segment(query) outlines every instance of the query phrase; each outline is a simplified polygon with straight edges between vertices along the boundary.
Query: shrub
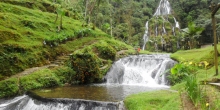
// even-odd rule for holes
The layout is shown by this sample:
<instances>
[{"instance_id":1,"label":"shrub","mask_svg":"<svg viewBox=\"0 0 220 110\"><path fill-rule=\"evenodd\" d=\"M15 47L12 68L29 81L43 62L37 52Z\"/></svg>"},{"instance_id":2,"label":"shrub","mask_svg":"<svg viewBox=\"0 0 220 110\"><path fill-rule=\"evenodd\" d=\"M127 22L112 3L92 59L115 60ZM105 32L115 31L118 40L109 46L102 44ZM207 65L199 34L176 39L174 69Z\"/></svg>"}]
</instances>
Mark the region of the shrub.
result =
<instances>
[{"instance_id":1,"label":"shrub","mask_svg":"<svg viewBox=\"0 0 220 110\"><path fill-rule=\"evenodd\" d=\"M95 54L87 51L82 52L84 53L77 52L79 53L74 53L71 57L72 68L76 71L77 75L76 73L76 81L78 81L78 83L89 83L96 82L102 78L102 74L99 68L100 68L101 61L99 59Z\"/></svg>"},{"instance_id":2,"label":"shrub","mask_svg":"<svg viewBox=\"0 0 220 110\"><path fill-rule=\"evenodd\" d=\"M112 46L108 45L105 43L101 43L97 45L96 46L97 50L98 49L99 56L104 59L107 59L114 60L116 55L116 51Z\"/></svg>"},{"instance_id":3,"label":"shrub","mask_svg":"<svg viewBox=\"0 0 220 110\"><path fill-rule=\"evenodd\" d=\"M75 78L76 80L76 72L74 70L67 66L62 66L55 69L57 70L54 71L57 76L59 77L60 81L60 82L64 84L64 83L75 84L76 82Z\"/></svg>"},{"instance_id":4,"label":"shrub","mask_svg":"<svg viewBox=\"0 0 220 110\"><path fill-rule=\"evenodd\" d=\"M188 95L194 104L196 106L197 106L201 99L201 91L197 82L196 76L194 75L190 75L190 76L186 78L186 80L185 89Z\"/></svg>"},{"instance_id":5,"label":"shrub","mask_svg":"<svg viewBox=\"0 0 220 110\"><path fill-rule=\"evenodd\" d=\"M196 68L197 67L195 67L189 63L189 65L185 63L178 63L180 64L176 64L172 69L171 67L171 73L168 77L170 81L171 85L173 85L177 83L180 83L182 81L188 76L192 73L195 72Z\"/></svg>"}]
</instances>

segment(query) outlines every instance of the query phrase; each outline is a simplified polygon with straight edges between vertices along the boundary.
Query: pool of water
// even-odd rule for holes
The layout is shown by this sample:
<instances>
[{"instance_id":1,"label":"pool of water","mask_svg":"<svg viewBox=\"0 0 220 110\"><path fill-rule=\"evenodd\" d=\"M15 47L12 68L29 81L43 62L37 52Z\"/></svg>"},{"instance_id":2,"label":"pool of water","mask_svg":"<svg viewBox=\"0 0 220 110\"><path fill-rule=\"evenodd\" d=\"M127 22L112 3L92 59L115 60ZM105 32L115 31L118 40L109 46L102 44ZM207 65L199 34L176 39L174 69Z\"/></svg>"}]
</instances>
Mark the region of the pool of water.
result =
<instances>
[{"instance_id":1,"label":"pool of water","mask_svg":"<svg viewBox=\"0 0 220 110\"><path fill-rule=\"evenodd\" d=\"M45 89L31 91L38 95L42 97L49 98L61 98L80 99L88 100L103 101L109 101L113 102L122 101L125 97L129 95L138 93L143 92L158 90L165 89L169 88L167 87L150 87L146 86L130 85L120 85L114 84L116 85L98 84L95 84L91 85L78 85L66 87L47 88Z\"/></svg>"}]
</instances>

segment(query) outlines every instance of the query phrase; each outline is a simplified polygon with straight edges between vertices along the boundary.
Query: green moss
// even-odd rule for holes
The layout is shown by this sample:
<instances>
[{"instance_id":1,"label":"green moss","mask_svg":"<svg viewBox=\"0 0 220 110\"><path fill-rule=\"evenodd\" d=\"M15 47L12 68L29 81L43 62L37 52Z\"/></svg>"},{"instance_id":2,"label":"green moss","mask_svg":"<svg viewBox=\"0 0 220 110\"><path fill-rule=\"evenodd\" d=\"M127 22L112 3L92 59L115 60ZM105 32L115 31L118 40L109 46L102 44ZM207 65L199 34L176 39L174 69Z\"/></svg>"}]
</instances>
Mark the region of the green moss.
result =
<instances>
[{"instance_id":1,"label":"green moss","mask_svg":"<svg viewBox=\"0 0 220 110\"><path fill-rule=\"evenodd\" d=\"M21 39L21 35L16 32L17 31L7 30L0 30L0 42L2 42L6 40L14 40L17 41L20 37Z\"/></svg>"},{"instance_id":2,"label":"green moss","mask_svg":"<svg viewBox=\"0 0 220 110\"><path fill-rule=\"evenodd\" d=\"M134 49L130 46L126 45L126 44L107 37L103 37L102 39L98 38L94 38L97 39L86 43L85 42L83 47L79 47L79 49L74 52L73 53L71 57L72 67L76 72L76 78L79 83L83 83L100 82L103 78L107 71L110 67L111 66L111 62L115 60L117 51L124 50L131 50L125 52L132 52L130 51Z\"/></svg>"},{"instance_id":3,"label":"green moss","mask_svg":"<svg viewBox=\"0 0 220 110\"><path fill-rule=\"evenodd\" d=\"M53 74L51 70L47 69L43 69L43 70L38 71L31 74L27 76L21 77L20 80L20 85L22 89L23 90L25 91L33 89L41 88L46 87L50 87L55 86L60 84L60 82L56 75L54 73Z\"/></svg>"},{"instance_id":4,"label":"green moss","mask_svg":"<svg viewBox=\"0 0 220 110\"><path fill-rule=\"evenodd\" d=\"M79 47L83 45L83 43L88 42L86 38L81 38L82 37L90 37L89 40L95 40L94 36L95 37L100 38L107 35L105 33L98 29L93 30L89 27L82 27L81 21L76 20L66 16L63 17L63 28L60 30L56 27L59 26L59 22L55 23L56 14L47 12L49 7L53 8L53 6L50 6L50 1L46 0L43 1L41 0L31 2L27 1L8 1L0 2L0 37L1 46L0 49L0 56L1 62L5 62L5 64L0 63L0 72L3 77L12 75L21 71L25 69L25 68L29 68L35 66L40 66L46 63L46 60L55 60L56 56L61 54L70 53ZM84 40L77 40L78 35L81 39L86 39ZM38 9L44 8L44 12ZM14 59L17 62L12 63ZM74 42L68 42L72 40ZM57 19L60 20L60 18Z\"/></svg>"},{"instance_id":5,"label":"green moss","mask_svg":"<svg viewBox=\"0 0 220 110\"><path fill-rule=\"evenodd\" d=\"M114 60L116 55L116 50L110 45L109 45L105 42L99 42L101 43L96 43L95 47L98 49L94 51L97 52L98 52L100 57L104 59L107 59Z\"/></svg>"},{"instance_id":6,"label":"green moss","mask_svg":"<svg viewBox=\"0 0 220 110\"><path fill-rule=\"evenodd\" d=\"M75 84L76 82L76 73L77 72L73 71L73 69L67 66L62 66L55 68L54 72L57 76L62 84L68 83L71 84Z\"/></svg>"},{"instance_id":7,"label":"green moss","mask_svg":"<svg viewBox=\"0 0 220 110\"><path fill-rule=\"evenodd\" d=\"M102 74L99 68L100 68L101 63L102 63L100 59L95 54L88 51L84 51L84 52L81 53L81 52L74 53L71 57L72 65L73 69L75 70L77 74L76 73L76 78L79 83L88 83L97 82L102 78Z\"/></svg>"},{"instance_id":8,"label":"green moss","mask_svg":"<svg viewBox=\"0 0 220 110\"><path fill-rule=\"evenodd\" d=\"M17 78L12 78L2 81L0 81L0 98L5 97L13 96L18 94L19 92L19 82Z\"/></svg>"}]
</instances>

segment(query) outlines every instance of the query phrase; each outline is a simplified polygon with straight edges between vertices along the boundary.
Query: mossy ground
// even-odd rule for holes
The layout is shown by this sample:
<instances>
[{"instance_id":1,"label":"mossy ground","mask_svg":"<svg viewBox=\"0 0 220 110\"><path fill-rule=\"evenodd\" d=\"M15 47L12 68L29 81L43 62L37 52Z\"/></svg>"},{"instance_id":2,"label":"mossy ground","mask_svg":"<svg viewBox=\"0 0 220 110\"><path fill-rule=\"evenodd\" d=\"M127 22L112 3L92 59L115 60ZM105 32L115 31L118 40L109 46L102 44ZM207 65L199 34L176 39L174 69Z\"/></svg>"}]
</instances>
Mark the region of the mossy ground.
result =
<instances>
[{"instance_id":1,"label":"mossy ground","mask_svg":"<svg viewBox=\"0 0 220 110\"><path fill-rule=\"evenodd\" d=\"M66 16L63 17L63 29L58 32L59 21L55 23L56 15L55 13L51 13L46 11L39 10L46 4L51 5L49 1L36 1L32 3L35 5L35 8L28 8L29 2L25 1L20 1L12 2L6 1L4 2L0 2L0 24L1 22L0 31L0 68L1 78L5 76L10 76L25 69L25 68L29 68L35 66L40 66L46 64L48 60L52 60L56 58L56 56L67 53L73 52L77 48L72 48L74 45L70 47L68 43L65 43L69 41L76 40L83 36L77 36L84 33L78 33L84 30L91 28L89 27L82 27L81 21L73 19L73 18ZM91 37L89 36L98 37L102 37L107 36L105 33L97 29L94 30L90 30L91 35L83 37ZM49 41L47 40L52 41L53 44L49 43L45 44L44 40L45 41ZM45 10L50 7L45 7L44 6ZM61 20L59 16L58 21ZM66 41L63 40L66 39Z\"/></svg>"},{"instance_id":2,"label":"mossy ground","mask_svg":"<svg viewBox=\"0 0 220 110\"><path fill-rule=\"evenodd\" d=\"M14 75L28 68L46 65L57 58L57 56L74 53L72 54L83 52L86 50L90 53L96 55L96 60L102 61L98 65L100 70L100 74L94 78L100 80L101 78L111 65L113 60L122 56L135 53L135 50L130 46L122 42L116 40L92 25L84 26L82 21L74 19L74 15L63 16L62 29L59 31L60 21L60 15L58 19L55 23L56 15L54 12L55 8L49 0L43 0L29 1L23 0L19 1L13 0L4 0L0 2L0 54L0 97L7 97L16 95L32 89L62 85L66 83L71 84L77 83L76 77L76 72L71 68L71 61L62 66L51 68L47 68L40 70L34 72L25 76L22 76L10 78L10 76ZM118 51L123 51L119 56L117 53Z\"/></svg>"}]
</instances>

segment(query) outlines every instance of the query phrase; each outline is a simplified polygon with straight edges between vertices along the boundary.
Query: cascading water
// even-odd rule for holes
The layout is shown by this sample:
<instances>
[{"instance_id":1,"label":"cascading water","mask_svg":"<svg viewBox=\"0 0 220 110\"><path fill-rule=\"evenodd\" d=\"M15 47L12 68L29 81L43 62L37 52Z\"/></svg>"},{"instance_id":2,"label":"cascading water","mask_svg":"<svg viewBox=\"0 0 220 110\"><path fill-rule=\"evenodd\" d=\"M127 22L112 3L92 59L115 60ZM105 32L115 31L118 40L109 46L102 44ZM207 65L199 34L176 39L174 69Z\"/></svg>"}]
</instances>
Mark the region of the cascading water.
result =
<instances>
[{"instance_id":1,"label":"cascading water","mask_svg":"<svg viewBox=\"0 0 220 110\"><path fill-rule=\"evenodd\" d=\"M155 13L154 12L154 16L167 15L171 13L171 9L170 4L168 1L169 0L161 0L157 9Z\"/></svg>"},{"instance_id":2,"label":"cascading water","mask_svg":"<svg viewBox=\"0 0 220 110\"><path fill-rule=\"evenodd\" d=\"M106 79L107 83L111 84L112 83L130 85L139 85L150 86L154 87L160 85L166 85L169 83L167 79L167 75L169 75L165 73L165 70L167 70L171 68L175 63L176 62L169 58L169 55L161 55L157 54L159 55L146 55L132 56L124 58L121 59L115 62L108 73L107 72Z\"/></svg>"},{"instance_id":3,"label":"cascading water","mask_svg":"<svg viewBox=\"0 0 220 110\"><path fill-rule=\"evenodd\" d=\"M144 34L143 37L143 45L142 49L145 50L146 44L149 40L150 41L150 37L153 37L153 41L151 41L157 43L156 38L158 36L162 37L161 38L161 41L164 41L160 44L162 44L162 49L164 44L165 45L166 43L163 37L164 36L176 36L176 31L178 31L180 28L179 24L175 18L171 14L171 9L172 11L170 4L168 0L161 0L157 9L152 18L148 21L147 22L145 26L146 29ZM173 32L169 32L170 29ZM173 21L172 23L169 21ZM170 19L171 17L172 19L172 20ZM172 35L169 34L172 33ZM162 20L162 24L161 22ZM150 25L150 29L149 27ZM176 30L177 28L178 30ZM178 48L178 45L177 46Z\"/></svg>"},{"instance_id":4,"label":"cascading water","mask_svg":"<svg viewBox=\"0 0 220 110\"><path fill-rule=\"evenodd\" d=\"M31 93L32 94L20 96L10 100L5 100L3 105L0 102L0 110L123 110L123 103L121 102L105 102L95 101L76 99L49 99L40 97L35 95Z\"/></svg>"},{"instance_id":5,"label":"cascading water","mask_svg":"<svg viewBox=\"0 0 220 110\"><path fill-rule=\"evenodd\" d=\"M146 49L145 48L145 46L148 40L149 40L148 37L149 36L148 31L148 26L149 28L148 23L148 21L147 21L145 26L146 28L145 33L143 39L144 40L144 44L142 50Z\"/></svg>"},{"instance_id":6,"label":"cascading water","mask_svg":"<svg viewBox=\"0 0 220 110\"><path fill-rule=\"evenodd\" d=\"M164 72L171 68L176 62L170 59L168 54L164 55L156 54L154 55L136 55L122 58L114 63L109 71L105 77L107 83L82 86L76 86L57 88L48 88L48 90L40 90L37 92L33 91L29 92L25 95L17 97L7 100L0 100L0 110L43 110L41 109L48 110L124 110L123 100L127 95L143 92L161 89L166 89L170 87L166 85L169 83L166 76L170 74Z\"/></svg>"}]
</instances>

